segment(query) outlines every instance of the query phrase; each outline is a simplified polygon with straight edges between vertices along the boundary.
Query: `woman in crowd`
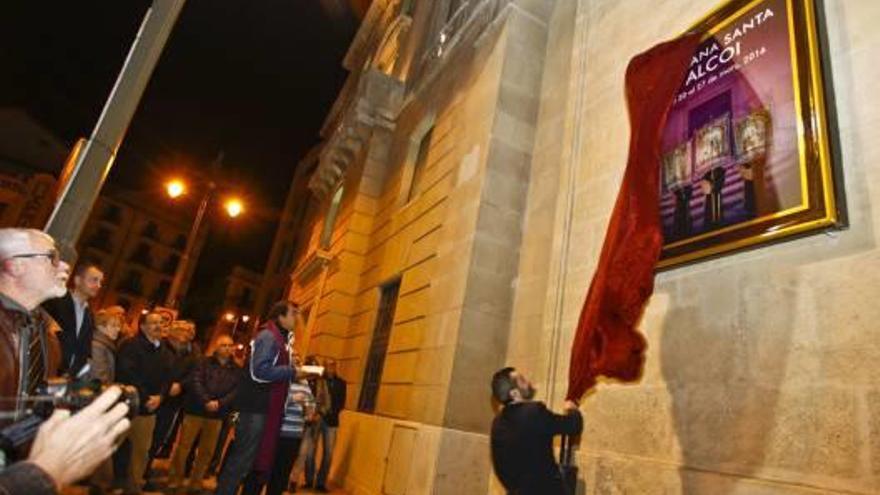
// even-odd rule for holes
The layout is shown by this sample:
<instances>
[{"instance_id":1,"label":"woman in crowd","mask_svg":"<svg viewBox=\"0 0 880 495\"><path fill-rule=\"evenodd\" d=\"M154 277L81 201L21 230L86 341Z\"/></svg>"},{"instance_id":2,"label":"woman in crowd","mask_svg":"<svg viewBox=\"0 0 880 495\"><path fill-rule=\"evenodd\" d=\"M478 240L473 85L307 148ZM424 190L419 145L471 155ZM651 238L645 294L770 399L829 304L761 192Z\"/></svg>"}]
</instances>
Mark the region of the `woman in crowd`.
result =
<instances>
[{"instance_id":1,"label":"woman in crowd","mask_svg":"<svg viewBox=\"0 0 880 495\"><path fill-rule=\"evenodd\" d=\"M98 311L95 315L95 321L97 332L93 335L92 346L91 375L105 385L115 382L115 369L117 346L117 342L124 325L125 310L120 306L113 306Z\"/></svg>"},{"instance_id":2,"label":"woman in crowd","mask_svg":"<svg viewBox=\"0 0 880 495\"><path fill-rule=\"evenodd\" d=\"M95 325L96 329L92 341L92 356L90 364L91 376L100 381L102 385L109 385L115 381L115 368L117 345L117 341L124 324L125 310L119 306L113 306L98 311L95 315ZM93 493L109 492L113 479L113 459L108 459L96 469L89 483Z\"/></svg>"}]
</instances>

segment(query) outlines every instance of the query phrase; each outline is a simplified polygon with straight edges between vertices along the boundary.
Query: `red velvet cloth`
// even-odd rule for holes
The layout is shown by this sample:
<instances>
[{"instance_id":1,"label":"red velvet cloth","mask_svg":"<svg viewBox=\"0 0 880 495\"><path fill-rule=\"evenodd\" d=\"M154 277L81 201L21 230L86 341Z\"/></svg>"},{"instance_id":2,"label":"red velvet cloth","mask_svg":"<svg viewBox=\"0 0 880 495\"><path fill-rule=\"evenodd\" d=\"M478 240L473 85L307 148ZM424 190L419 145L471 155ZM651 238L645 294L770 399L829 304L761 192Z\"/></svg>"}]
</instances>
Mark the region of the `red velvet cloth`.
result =
<instances>
[{"instance_id":1,"label":"red velvet cloth","mask_svg":"<svg viewBox=\"0 0 880 495\"><path fill-rule=\"evenodd\" d=\"M581 313L571 353L567 399L577 400L595 385L597 377L601 375L627 381L636 380L640 376L646 343L635 327L653 290L655 266L662 246L659 206L660 140L668 112L676 93L683 81L693 53L699 43L699 35L691 34L657 45L631 59L626 73L626 94L631 130L628 160L623 180L607 230L599 261Z\"/></svg>"},{"instance_id":2,"label":"red velvet cloth","mask_svg":"<svg viewBox=\"0 0 880 495\"><path fill-rule=\"evenodd\" d=\"M261 482L267 482L275 460L275 454L282 422L284 409L290 385L288 379L283 381L271 383L269 394L269 407L267 411L267 417L257 456L254 463L253 469ZM288 351L287 342L274 321L269 321L265 327L270 331L280 351L276 363L277 367L290 364L290 357Z\"/></svg>"}]
</instances>

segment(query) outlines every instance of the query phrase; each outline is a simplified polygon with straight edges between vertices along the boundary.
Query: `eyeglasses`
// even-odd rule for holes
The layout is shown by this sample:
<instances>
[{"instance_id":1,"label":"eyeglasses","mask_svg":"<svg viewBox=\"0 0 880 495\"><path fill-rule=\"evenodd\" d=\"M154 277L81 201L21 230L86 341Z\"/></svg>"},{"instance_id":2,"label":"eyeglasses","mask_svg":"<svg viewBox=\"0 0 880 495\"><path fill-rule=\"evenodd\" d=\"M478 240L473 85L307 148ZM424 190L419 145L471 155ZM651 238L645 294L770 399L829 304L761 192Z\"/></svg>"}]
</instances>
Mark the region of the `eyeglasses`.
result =
<instances>
[{"instance_id":1,"label":"eyeglasses","mask_svg":"<svg viewBox=\"0 0 880 495\"><path fill-rule=\"evenodd\" d=\"M51 264L54 266L58 266L60 262L60 253L54 249L44 253L28 253L13 255L6 259L25 258L32 258L45 257L50 260Z\"/></svg>"}]
</instances>

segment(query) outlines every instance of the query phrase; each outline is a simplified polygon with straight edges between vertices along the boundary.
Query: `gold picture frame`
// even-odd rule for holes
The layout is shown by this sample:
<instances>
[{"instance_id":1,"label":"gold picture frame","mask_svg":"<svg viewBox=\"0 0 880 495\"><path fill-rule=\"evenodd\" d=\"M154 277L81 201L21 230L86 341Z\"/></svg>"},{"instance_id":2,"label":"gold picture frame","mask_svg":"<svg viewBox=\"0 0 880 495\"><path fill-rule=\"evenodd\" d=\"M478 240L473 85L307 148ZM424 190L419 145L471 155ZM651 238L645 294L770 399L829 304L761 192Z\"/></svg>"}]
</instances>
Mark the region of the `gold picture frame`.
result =
<instances>
[{"instance_id":1,"label":"gold picture frame","mask_svg":"<svg viewBox=\"0 0 880 495\"><path fill-rule=\"evenodd\" d=\"M730 0L719 6L690 29L704 34L668 116L660 149L669 150L661 161L661 223L665 239L657 269L662 270L824 230L845 228L847 224L834 111L821 6L818 0ZM670 171L672 151L688 145L694 175L687 185L676 180L676 187L694 191L685 204L675 195L666 176Z\"/></svg>"}]
</instances>

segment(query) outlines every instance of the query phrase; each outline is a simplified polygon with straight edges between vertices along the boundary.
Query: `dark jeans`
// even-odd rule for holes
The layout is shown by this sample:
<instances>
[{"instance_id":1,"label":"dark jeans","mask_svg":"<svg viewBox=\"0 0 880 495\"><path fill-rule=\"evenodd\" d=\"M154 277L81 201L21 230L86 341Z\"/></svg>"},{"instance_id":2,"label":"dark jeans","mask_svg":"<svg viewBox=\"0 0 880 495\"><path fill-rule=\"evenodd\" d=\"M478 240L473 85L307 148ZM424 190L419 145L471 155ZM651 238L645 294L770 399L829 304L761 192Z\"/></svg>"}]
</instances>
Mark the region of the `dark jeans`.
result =
<instances>
[{"instance_id":1,"label":"dark jeans","mask_svg":"<svg viewBox=\"0 0 880 495\"><path fill-rule=\"evenodd\" d=\"M123 489L125 493L136 493L136 488L130 472L130 464L132 451L131 448L131 440L125 439L119 446L113 454L112 458L114 478L114 485Z\"/></svg>"},{"instance_id":2,"label":"dark jeans","mask_svg":"<svg viewBox=\"0 0 880 495\"><path fill-rule=\"evenodd\" d=\"M291 438L280 436L273 470L267 488L266 495L282 495L287 489L292 468L295 462L300 449L302 438Z\"/></svg>"},{"instance_id":3,"label":"dark jeans","mask_svg":"<svg viewBox=\"0 0 880 495\"><path fill-rule=\"evenodd\" d=\"M305 484L317 487L324 487L329 473L334 447L336 435L338 427L331 427L327 425L325 421L321 419L306 433L313 435L312 440L311 447L306 456L305 469ZM318 439L321 439L321 462L316 479L314 475L315 471L315 458L318 448Z\"/></svg>"},{"instance_id":4,"label":"dark jeans","mask_svg":"<svg viewBox=\"0 0 880 495\"><path fill-rule=\"evenodd\" d=\"M295 461L301 444L302 438L290 438L281 436L278 443L272 471L268 481L261 475L251 471L245 480L241 495L259 495L262 491L263 487L267 486L266 495L282 495L287 489L292 468Z\"/></svg>"},{"instance_id":5,"label":"dark jeans","mask_svg":"<svg viewBox=\"0 0 880 495\"><path fill-rule=\"evenodd\" d=\"M256 457L267 418L266 414L240 413L235 429L235 438L230 446L225 463L218 477L216 495L234 495L245 476L250 472Z\"/></svg>"}]
</instances>

